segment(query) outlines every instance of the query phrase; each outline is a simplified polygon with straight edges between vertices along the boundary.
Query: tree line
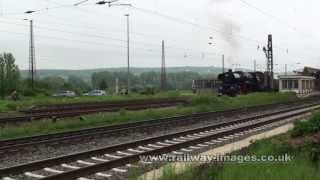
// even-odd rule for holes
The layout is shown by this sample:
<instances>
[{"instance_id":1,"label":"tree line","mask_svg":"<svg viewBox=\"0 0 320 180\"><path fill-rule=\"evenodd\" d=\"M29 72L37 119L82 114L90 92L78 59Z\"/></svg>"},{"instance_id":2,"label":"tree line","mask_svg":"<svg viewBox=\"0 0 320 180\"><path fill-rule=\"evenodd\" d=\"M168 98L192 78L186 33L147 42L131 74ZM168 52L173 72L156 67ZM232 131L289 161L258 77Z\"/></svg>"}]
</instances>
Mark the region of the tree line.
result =
<instances>
[{"instance_id":1,"label":"tree line","mask_svg":"<svg viewBox=\"0 0 320 180\"><path fill-rule=\"evenodd\" d=\"M0 55L0 95L3 97L10 95L14 90L25 96L33 96L41 94L48 95L60 90L71 90L79 94L95 89L107 90L109 92L114 92L116 85L116 79L118 79L118 83L119 89L126 88L127 82L127 73L123 71L113 72L106 71L93 73L89 82L82 79L76 76L68 76L66 79L58 76L49 76L41 79L37 78L35 82L35 89L32 89L30 84L31 82L29 78L23 79L20 76L19 69L15 62L14 56L10 53L4 53ZM161 76L160 72L149 71L151 72L144 72L140 74L136 74L130 73L131 91L135 91L137 92L142 91L147 88L151 89L159 90L161 85ZM200 74L196 72L185 72L167 73L167 90L191 90L192 80L202 78Z\"/></svg>"}]
</instances>

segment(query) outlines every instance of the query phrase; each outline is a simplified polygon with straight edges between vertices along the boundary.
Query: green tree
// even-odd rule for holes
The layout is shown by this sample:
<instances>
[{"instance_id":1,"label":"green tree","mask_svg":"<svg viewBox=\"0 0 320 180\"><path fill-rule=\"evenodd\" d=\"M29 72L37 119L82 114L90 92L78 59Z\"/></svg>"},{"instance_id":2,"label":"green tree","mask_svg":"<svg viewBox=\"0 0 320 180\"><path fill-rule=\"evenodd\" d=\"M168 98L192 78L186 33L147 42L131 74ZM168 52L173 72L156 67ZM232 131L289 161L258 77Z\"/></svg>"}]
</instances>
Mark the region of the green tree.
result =
<instances>
[{"instance_id":1,"label":"green tree","mask_svg":"<svg viewBox=\"0 0 320 180\"><path fill-rule=\"evenodd\" d=\"M88 84L82 79L80 77L71 75L71 76L68 77L68 82L71 86L72 89L78 92L84 92L89 90L90 88Z\"/></svg>"},{"instance_id":2,"label":"green tree","mask_svg":"<svg viewBox=\"0 0 320 180\"><path fill-rule=\"evenodd\" d=\"M106 90L108 88L108 84L107 84L106 80L102 80L99 85L99 89L104 90Z\"/></svg>"},{"instance_id":3,"label":"green tree","mask_svg":"<svg viewBox=\"0 0 320 180\"><path fill-rule=\"evenodd\" d=\"M15 59L13 55L10 53L2 53L4 54L0 54L0 77L1 83L0 81L1 88L0 92L1 97L3 97L8 94L15 90L17 90L20 78L19 68L18 67L15 63Z\"/></svg>"}]
</instances>

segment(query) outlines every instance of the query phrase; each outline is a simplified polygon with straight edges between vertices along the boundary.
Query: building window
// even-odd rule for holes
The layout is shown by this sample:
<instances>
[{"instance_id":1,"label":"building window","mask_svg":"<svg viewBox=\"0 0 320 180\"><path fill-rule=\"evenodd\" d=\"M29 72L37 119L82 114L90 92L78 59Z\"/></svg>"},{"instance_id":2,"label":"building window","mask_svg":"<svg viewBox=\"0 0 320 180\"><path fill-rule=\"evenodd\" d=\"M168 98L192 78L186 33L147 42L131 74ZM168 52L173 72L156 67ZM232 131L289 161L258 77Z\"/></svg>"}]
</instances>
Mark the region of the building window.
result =
<instances>
[{"instance_id":1,"label":"building window","mask_svg":"<svg viewBox=\"0 0 320 180\"><path fill-rule=\"evenodd\" d=\"M298 80L294 80L294 88L297 89L298 89Z\"/></svg>"},{"instance_id":2,"label":"building window","mask_svg":"<svg viewBox=\"0 0 320 180\"><path fill-rule=\"evenodd\" d=\"M288 89L292 89L293 87L293 81L292 80L288 80Z\"/></svg>"},{"instance_id":3,"label":"building window","mask_svg":"<svg viewBox=\"0 0 320 180\"><path fill-rule=\"evenodd\" d=\"M282 83L283 81L282 86L282 88L285 89L289 88L288 87L287 81L288 82L287 80L283 80Z\"/></svg>"}]
</instances>

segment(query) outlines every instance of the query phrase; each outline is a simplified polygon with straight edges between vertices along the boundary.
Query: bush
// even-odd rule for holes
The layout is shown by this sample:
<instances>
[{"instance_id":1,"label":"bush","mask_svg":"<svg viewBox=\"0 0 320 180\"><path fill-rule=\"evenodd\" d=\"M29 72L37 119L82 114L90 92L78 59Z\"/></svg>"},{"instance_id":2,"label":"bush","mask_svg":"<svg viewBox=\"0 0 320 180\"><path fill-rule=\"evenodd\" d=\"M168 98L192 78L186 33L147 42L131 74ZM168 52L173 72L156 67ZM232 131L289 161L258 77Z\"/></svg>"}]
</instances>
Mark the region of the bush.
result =
<instances>
[{"instance_id":1,"label":"bush","mask_svg":"<svg viewBox=\"0 0 320 180\"><path fill-rule=\"evenodd\" d=\"M7 104L6 106L8 109L13 111L17 110L17 105L12 103Z\"/></svg>"},{"instance_id":2,"label":"bush","mask_svg":"<svg viewBox=\"0 0 320 180\"><path fill-rule=\"evenodd\" d=\"M302 136L308 134L315 133L320 131L320 112L317 112L312 115L312 117L307 121L302 122L300 121L296 122L294 127L292 131L291 132L291 136L294 137Z\"/></svg>"},{"instance_id":3,"label":"bush","mask_svg":"<svg viewBox=\"0 0 320 180\"><path fill-rule=\"evenodd\" d=\"M37 95L37 93L31 89L27 89L23 91L22 94L23 96L32 97Z\"/></svg>"}]
</instances>

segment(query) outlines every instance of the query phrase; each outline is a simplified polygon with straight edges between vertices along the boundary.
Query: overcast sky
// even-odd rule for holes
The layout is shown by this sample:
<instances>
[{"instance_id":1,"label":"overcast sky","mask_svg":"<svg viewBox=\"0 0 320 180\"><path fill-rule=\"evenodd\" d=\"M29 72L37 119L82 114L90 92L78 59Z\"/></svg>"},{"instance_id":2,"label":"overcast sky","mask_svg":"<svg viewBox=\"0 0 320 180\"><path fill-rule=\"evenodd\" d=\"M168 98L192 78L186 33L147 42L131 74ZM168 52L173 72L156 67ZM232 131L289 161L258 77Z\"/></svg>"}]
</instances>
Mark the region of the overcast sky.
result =
<instances>
[{"instance_id":1,"label":"overcast sky","mask_svg":"<svg viewBox=\"0 0 320 180\"><path fill-rule=\"evenodd\" d=\"M320 17L320 1L312 0L305 1L301 0L203 0L190 1L182 0L120 0L119 3L130 3L135 7L111 7L94 5L99 0L90 0L78 7L61 5L71 5L82 0L0 0L0 51L12 52L15 56L20 69L28 69L29 25L25 18L33 19L34 21L37 69L79 69L113 67L126 67L126 13L130 13L131 43L131 65L137 67L159 67L161 63L161 40L165 40L166 46L166 66L221 66L221 57L224 53L226 57L226 64L229 68L234 64L239 64L244 68L252 68L254 58L260 68L264 68L266 63L265 57L260 47L266 45L268 33L273 34L274 44L274 59L277 71L284 69L284 64L289 64L290 69L299 68L303 65L320 67L319 47L320 43L320 26L318 22ZM29 10L39 10L29 16L23 13ZM210 41L214 45L208 45Z\"/></svg>"}]
</instances>

